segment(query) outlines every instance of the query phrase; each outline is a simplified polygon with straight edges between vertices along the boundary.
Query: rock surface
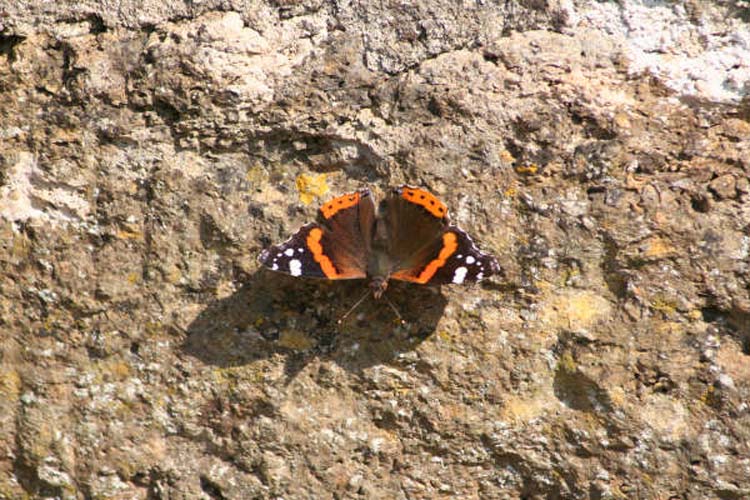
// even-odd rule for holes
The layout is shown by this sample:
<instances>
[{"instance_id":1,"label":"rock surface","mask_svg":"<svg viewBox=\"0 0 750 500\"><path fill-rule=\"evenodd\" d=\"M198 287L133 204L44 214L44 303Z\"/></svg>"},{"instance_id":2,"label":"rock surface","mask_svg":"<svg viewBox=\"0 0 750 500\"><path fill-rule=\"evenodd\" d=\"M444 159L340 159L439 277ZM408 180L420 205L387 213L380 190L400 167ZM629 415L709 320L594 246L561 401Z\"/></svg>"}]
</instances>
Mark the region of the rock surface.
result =
<instances>
[{"instance_id":1,"label":"rock surface","mask_svg":"<svg viewBox=\"0 0 750 500\"><path fill-rule=\"evenodd\" d=\"M0 1L0 498L747 498L750 493L750 34L746 1L454 2L439 0L395 3L326 1L52 2ZM386 306L370 300L352 321L336 324L363 284L310 282L258 271L257 253L311 218L322 199L367 184L377 191L402 182L427 186L447 202L454 218L500 259L505 276L474 287L434 290L401 284L388 291L409 323L396 326Z\"/></svg>"}]
</instances>

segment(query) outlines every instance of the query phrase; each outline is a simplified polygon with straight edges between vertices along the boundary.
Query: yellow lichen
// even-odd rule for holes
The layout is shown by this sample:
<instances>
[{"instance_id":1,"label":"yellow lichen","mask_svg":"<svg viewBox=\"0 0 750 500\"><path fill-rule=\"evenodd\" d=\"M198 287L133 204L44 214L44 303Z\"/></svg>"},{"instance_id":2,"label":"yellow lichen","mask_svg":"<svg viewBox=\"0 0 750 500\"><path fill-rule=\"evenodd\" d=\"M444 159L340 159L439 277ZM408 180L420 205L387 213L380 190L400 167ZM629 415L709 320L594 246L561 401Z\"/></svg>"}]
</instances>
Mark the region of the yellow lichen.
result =
<instances>
[{"instance_id":1,"label":"yellow lichen","mask_svg":"<svg viewBox=\"0 0 750 500\"><path fill-rule=\"evenodd\" d=\"M231 391L235 390L240 382L247 381L245 382L259 383L263 382L265 378L264 372L259 366L253 365L246 365L244 366L232 366L213 370L214 379L217 385L225 387Z\"/></svg>"},{"instance_id":2,"label":"yellow lichen","mask_svg":"<svg viewBox=\"0 0 750 500\"><path fill-rule=\"evenodd\" d=\"M29 254L30 248L28 238L24 235L19 236L14 236L12 239L12 245L10 250L10 254L15 258L21 260L27 258Z\"/></svg>"},{"instance_id":3,"label":"yellow lichen","mask_svg":"<svg viewBox=\"0 0 750 500\"><path fill-rule=\"evenodd\" d=\"M15 498L21 500L28 500L32 498L29 494L22 490L18 482L14 481L8 481L5 479L0 479L0 498Z\"/></svg>"},{"instance_id":4,"label":"yellow lichen","mask_svg":"<svg viewBox=\"0 0 750 500\"><path fill-rule=\"evenodd\" d=\"M523 175L534 175L538 173L539 167L535 164L529 164L527 165L519 165L515 167L516 173Z\"/></svg>"},{"instance_id":5,"label":"yellow lichen","mask_svg":"<svg viewBox=\"0 0 750 500\"><path fill-rule=\"evenodd\" d=\"M314 345L314 341L303 332L295 330L283 330L280 334L278 345L287 348L297 350L304 350L308 349Z\"/></svg>"},{"instance_id":6,"label":"yellow lichen","mask_svg":"<svg viewBox=\"0 0 750 500\"><path fill-rule=\"evenodd\" d=\"M670 242L658 237L654 237L649 239L642 244L642 258L649 260L657 260L669 257L676 253L676 249Z\"/></svg>"},{"instance_id":7,"label":"yellow lichen","mask_svg":"<svg viewBox=\"0 0 750 500\"><path fill-rule=\"evenodd\" d=\"M572 374L577 372L577 365L572 355L569 351L565 351L560 358L557 365L557 369L565 373Z\"/></svg>"},{"instance_id":8,"label":"yellow lichen","mask_svg":"<svg viewBox=\"0 0 750 500\"><path fill-rule=\"evenodd\" d=\"M265 169L262 168L261 165L256 163L247 170L245 178L251 186L256 187L265 182L268 177L268 174Z\"/></svg>"},{"instance_id":9,"label":"yellow lichen","mask_svg":"<svg viewBox=\"0 0 750 500\"><path fill-rule=\"evenodd\" d=\"M165 329L164 325L160 322L154 321L147 321L144 326L144 330L145 334L149 337L156 337L163 333Z\"/></svg>"},{"instance_id":10,"label":"yellow lichen","mask_svg":"<svg viewBox=\"0 0 750 500\"><path fill-rule=\"evenodd\" d=\"M625 390L621 387L610 387L609 392L610 400L615 407L621 407L625 404L626 400L626 395Z\"/></svg>"},{"instance_id":11,"label":"yellow lichen","mask_svg":"<svg viewBox=\"0 0 750 500\"><path fill-rule=\"evenodd\" d=\"M324 174L311 175L305 174L300 174L296 180L296 186L300 197L300 201L306 205L310 204L315 198L324 196L329 190L326 180L328 175Z\"/></svg>"},{"instance_id":12,"label":"yellow lichen","mask_svg":"<svg viewBox=\"0 0 750 500\"><path fill-rule=\"evenodd\" d=\"M591 327L611 314L611 304L603 297L589 291L577 290L570 290L554 296L545 303L540 315L544 323L559 329L565 329L578 330Z\"/></svg>"},{"instance_id":13,"label":"yellow lichen","mask_svg":"<svg viewBox=\"0 0 750 500\"><path fill-rule=\"evenodd\" d=\"M660 323L656 326L656 332L662 335L670 335L679 334L683 332L683 328L682 324L677 322L671 321L668 321Z\"/></svg>"},{"instance_id":14,"label":"yellow lichen","mask_svg":"<svg viewBox=\"0 0 750 500\"><path fill-rule=\"evenodd\" d=\"M444 330L441 330L437 332L436 338L448 343L452 343L453 342L453 338L449 332Z\"/></svg>"},{"instance_id":15,"label":"yellow lichen","mask_svg":"<svg viewBox=\"0 0 750 500\"><path fill-rule=\"evenodd\" d=\"M499 153L499 157L502 162L507 163L511 163L515 161L516 160L514 156L508 151L504 149Z\"/></svg>"},{"instance_id":16,"label":"yellow lichen","mask_svg":"<svg viewBox=\"0 0 750 500\"><path fill-rule=\"evenodd\" d=\"M143 233L133 225L126 225L116 231L115 235L118 239L129 240L143 240Z\"/></svg>"},{"instance_id":17,"label":"yellow lichen","mask_svg":"<svg viewBox=\"0 0 750 500\"><path fill-rule=\"evenodd\" d=\"M581 275L580 269L576 267L567 267L561 274L560 286L566 286L571 279Z\"/></svg>"},{"instance_id":18,"label":"yellow lichen","mask_svg":"<svg viewBox=\"0 0 750 500\"><path fill-rule=\"evenodd\" d=\"M21 379L17 372L12 369L6 368L0 371L0 394L2 394L4 400L13 400L17 399L21 389Z\"/></svg>"},{"instance_id":19,"label":"yellow lichen","mask_svg":"<svg viewBox=\"0 0 750 500\"><path fill-rule=\"evenodd\" d=\"M131 373L130 367L128 363L124 361L115 359L108 359L97 363L96 367L99 373L97 379L101 381L119 381L127 379Z\"/></svg>"},{"instance_id":20,"label":"yellow lichen","mask_svg":"<svg viewBox=\"0 0 750 500\"><path fill-rule=\"evenodd\" d=\"M720 402L720 398L716 391L715 387L712 385L708 385L700 397L700 401L704 404L708 406L714 407Z\"/></svg>"},{"instance_id":21,"label":"yellow lichen","mask_svg":"<svg viewBox=\"0 0 750 500\"><path fill-rule=\"evenodd\" d=\"M522 398L510 396L505 402L502 409L502 414L504 419L520 422L527 422L544 414L551 409L550 401L551 395L539 392L527 398Z\"/></svg>"},{"instance_id":22,"label":"yellow lichen","mask_svg":"<svg viewBox=\"0 0 750 500\"><path fill-rule=\"evenodd\" d=\"M687 314L688 319L695 321L703 319L703 315L702 311L698 309L690 310Z\"/></svg>"},{"instance_id":23,"label":"yellow lichen","mask_svg":"<svg viewBox=\"0 0 750 500\"><path fill-rule=\"evenodd\" d=\"M179 267L173 264L166 264L163 268L163 275L165 279L168 283L175 284L181 280L182 276L182 272Z\"/></svg>"},{"instance_id":24,"label":"yellow lichen","mask_svg":"<svg viewBox=\"0 0 750 500\"><path fill-rule=\"evenodd\" d=\"M673 315L676 311L677 305L676 301L667 298L663 296L656 296L650 303L651 308L666 315Z\"/></svg>"},{"instance_id":25,"label":"yellow lichen","mask_svg":"<svg viewBox=\"0 0 750 500\"><path fill-rule=\"evenodd\" d=\"M127 378L130 374L130 367L127 363L123 361L118 361L120 362L115 362L110 364L110 373L115 377L120 380Z\"/></svg>"},{"instance_id":26,"label":"yellow lichen","mask_svg":"<svg viewBox=\"0 0 750 500\"><path fill-rule=\"evenodd\" d=\"M629 118L627 114L623 112L617 112L612 119L613 124L617 127L621 129L628 129L632 126Z\"/></svg>"}]
</instances>

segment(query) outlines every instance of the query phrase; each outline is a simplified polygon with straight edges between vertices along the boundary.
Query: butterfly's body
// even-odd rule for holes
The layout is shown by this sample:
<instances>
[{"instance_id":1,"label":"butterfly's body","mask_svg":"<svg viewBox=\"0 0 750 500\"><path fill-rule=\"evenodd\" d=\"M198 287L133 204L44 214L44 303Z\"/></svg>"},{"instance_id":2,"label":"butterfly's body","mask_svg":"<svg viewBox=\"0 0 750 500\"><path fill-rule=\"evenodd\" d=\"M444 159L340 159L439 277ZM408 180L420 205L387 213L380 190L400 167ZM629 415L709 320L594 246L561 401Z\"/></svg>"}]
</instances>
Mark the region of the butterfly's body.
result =
<instances>
[{"instance_id":1,"label":"butterfly's body","mask_svg":"<svg viewBox=\"0 0 750 500\"><path fill-rule=\"evenodd\" d=\"M393 189L376 210L370 190L364 189L335 198L322 206L317 222L305 225L287 241L262 252L259 259L263 265L275 271L284 272L291 275L332 279L370 279L370 287L377 299L385 292L390 278L422 284L437 284L475 282L498 272L499 266L495 258L478 250L464 231L448 222L446 206L427 191L403 185Z\"/></svg>"}]
</instances>

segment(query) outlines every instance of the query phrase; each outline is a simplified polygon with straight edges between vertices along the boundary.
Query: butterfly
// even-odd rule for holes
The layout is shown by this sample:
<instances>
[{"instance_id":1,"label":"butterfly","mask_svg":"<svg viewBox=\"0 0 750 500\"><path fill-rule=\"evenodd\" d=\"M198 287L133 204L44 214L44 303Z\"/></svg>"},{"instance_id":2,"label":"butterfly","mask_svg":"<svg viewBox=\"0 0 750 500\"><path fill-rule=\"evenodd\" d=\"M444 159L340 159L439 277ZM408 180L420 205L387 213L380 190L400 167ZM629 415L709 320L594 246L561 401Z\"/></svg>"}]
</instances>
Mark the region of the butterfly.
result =
<instances>
[{"instance_id":1,"label":"butterfly","mask_svg":"<svg viewBox=\"0 0 750 500\"><path fill-rule=\"evenodd\" d=\"M369 287L376 299L382 297L388 286L389 280L398 280L425 285L458 284L477 282L499 272L500 267L495 257L479 250L466 232L449 222L447 206L427 190L403 185L391 189L377 207L370 190L366 188L337 197L323 204L319 210L317 221L304 225L286 241L262 251L259 257L260 264L272 270L298 277L319 278L333 280L370 279Z\"/></svg>"}]
</instances>

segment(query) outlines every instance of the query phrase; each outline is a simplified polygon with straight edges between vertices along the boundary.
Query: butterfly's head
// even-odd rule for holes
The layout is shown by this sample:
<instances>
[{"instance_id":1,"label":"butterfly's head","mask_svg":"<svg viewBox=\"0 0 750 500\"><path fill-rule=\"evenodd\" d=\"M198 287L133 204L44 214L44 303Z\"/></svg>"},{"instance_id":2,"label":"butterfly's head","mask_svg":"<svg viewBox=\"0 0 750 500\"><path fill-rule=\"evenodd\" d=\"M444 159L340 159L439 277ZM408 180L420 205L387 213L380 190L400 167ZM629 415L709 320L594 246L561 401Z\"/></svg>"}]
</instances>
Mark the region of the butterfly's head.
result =
<instances>
[{"instance_id":1,"label":"butterfly's head","mask_svg":"<svg viewBox=\"0 0 750 500\"><path fill-rule=\"evenodd\" d=\"M375 299L380 299L386 290L388 285L388 279L384 277L376 277L372 279L369 285Z\"/></svg>"}]
</instances>

